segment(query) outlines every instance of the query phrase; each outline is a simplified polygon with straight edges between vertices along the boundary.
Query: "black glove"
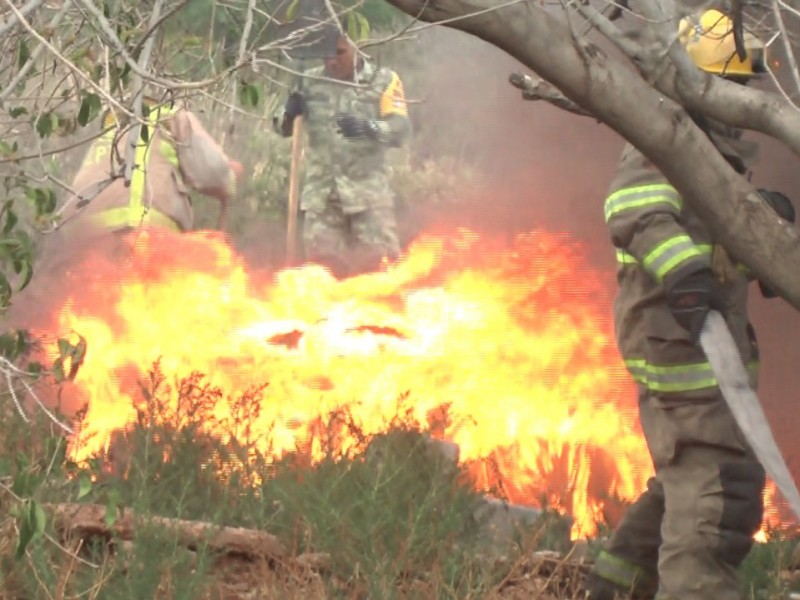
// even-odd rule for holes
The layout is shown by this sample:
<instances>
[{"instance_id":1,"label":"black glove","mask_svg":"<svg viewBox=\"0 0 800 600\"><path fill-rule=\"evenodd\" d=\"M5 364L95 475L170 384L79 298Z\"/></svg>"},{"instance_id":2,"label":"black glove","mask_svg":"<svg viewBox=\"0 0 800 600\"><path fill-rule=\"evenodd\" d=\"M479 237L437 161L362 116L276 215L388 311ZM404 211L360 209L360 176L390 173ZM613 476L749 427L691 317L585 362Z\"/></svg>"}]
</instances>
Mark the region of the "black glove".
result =
<instances>
[{"instance_id":1,"label":"black glove","mask_svg":"<svg viewBox=\"0 0 800 600\"><path fill-rule=\"evenodd\" d=\"M761 188L757 190L779 217L791 223L795 223L795 209L790 199L782 193Z\"/></svg>"},{"instance_id":2,"label":"black glove","mask_svg":"<svg viewBox=\"0 0 800 600\"><path fill-rule=\"evenodd\" d=\"M757 190L765 200L780 218L790 223L794 223L796 218L795 209L790 199L782 193L761 188ZM759 288L763 297L770 299L778 296L771 288L759 280Z\"/></svg>"},{"instance_id":3,"label":"black glove","mask_svg":"<svg viewBox=\"0 0 800 600\"><path fill-rule=\"evenodd\" d=\"M697 342L707 315L710 310L724 311L724 304L718 284L711 269L705 269L693 273L674 283L667 292L667 299L668 305L674 317L679 324L690 333L693 343Z\"/></svg>"},{"instance_id":4,"label":"black glove","mask_svg":"<svg viewBox=\"0 0 800 600\"><path fill-rule=\"evenodd\" d=\"M308 114L308 108L305 96L299 92L294 91L288 96L285 108L284 117L287 122L292 123L297 116L304 115L304 116Z\"/></svg>"},{"instance_id":5,"label":"black glove","mask_svg":"<svg viewBox=\"0 0 800 600\"><path fill-rule=\"evenodd\" d=\"M339 133L343 136L350 139L361 139L365 138L370 139L377 140L379 135L380 129L377 121L350 114L340 114L336 116L336 123Z\"/></svg>"}]
</instances>

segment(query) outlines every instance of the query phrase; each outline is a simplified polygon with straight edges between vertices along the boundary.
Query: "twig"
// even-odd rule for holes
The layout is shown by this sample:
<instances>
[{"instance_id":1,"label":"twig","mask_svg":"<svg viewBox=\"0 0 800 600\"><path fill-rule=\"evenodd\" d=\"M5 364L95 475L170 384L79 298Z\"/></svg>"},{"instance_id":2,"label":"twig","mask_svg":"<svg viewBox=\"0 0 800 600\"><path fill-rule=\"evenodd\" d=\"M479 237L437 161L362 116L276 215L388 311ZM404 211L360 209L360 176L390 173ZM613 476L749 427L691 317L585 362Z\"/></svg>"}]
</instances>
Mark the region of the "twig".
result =
<instances>
[{"instance_id":1,"label":"twig","mask_svg":"<svg viewBox=\"0 0 800 600\"><path fill-rule=\"evenodd\" d=\"M0 364L6 377L7 384L18 410L25 421L30 422L20 405L11 381L11 372L19 377L19 382L23 385L30 396L54 424L58 426L67 433L74 434L74 430L62 422L44 405L27 380L31 374L19 368L5 357L0 357Z\"/></svg>"},{"instance_id":2,"label":"twig","mask_svg":"<svg viewBox=\"0 0 800 600\"><path fill-rule=\"evenodd\" d=\"M43 0L30 0L27 4L20 8L18 12L14 11L18 15L13 15L4 23L0 27L0 38L2 38L17 24L16 22L19 16L25 17L31 12L43 4Z\"/></svg>"},{"instance_id":3,"label":"twig","mask_svg":"<svg viewBox=\"0 0 800 600\"><path fill-rule=\"evenodd\" d=\"M796 87L800 91L800 74L798 71L798 67L786 28L783 18L781 14L780 7L778 0L773 0L773 6L775 19L784 47L786 56L790 66L790 70Z\"/></svg>"},{"instance_id":4,"label":"twig","mask_svg":"<svg viewBox=\"0 0 800 600\"><path fill-rule=\"evenodd\" d=\"M498 11L507 7L522 3L527 3L529 0L508 0L495 6L474 11L429 23L422 23L416 27L410 28L407 32L414 33L431 28L449 24ZM420 16L429 2L426 0L425 5L420 12Z\"/></svg>"},{"instance_id":5,"label":"twig","mask_svg":"<svg viewBox=\"0 0 800 600\"><path fill-rule=\"evenodd\" d=\"M37 41L49 50L54 57L58 60L93 89L109 103L114 106L127 115L132 116L121 104L104 90L70 61L67 59L34 28L20 13L18 9L13 5L12 0L4 0L6 4L17 17L21 23Z\"/></svg>"},{"instance_id":6,"label":"twig","mask_svg":"<svg viewBox=\"0 0 800 600\"><path fill-rule=\"evenodd\" d=\"M0 94L0 101L4 100L29 73L41 54L45 46L41 44L36 47L28 60L15 75L5 89ZM73 0L64 0L61 8L57 14L52 19L47 26L50 29L55 29L59 24L61 20L67 12Z\"/></svg>"},{"instance_id":7,"label":"twig","mask_svg":"<svg viewBox=\"0 0 800 600\"><path fill-rule=\"evenodd\" d=\"M557 107L581 116L593 116L592 114L581 107L565 96L554 86L538 77L533 77L526 74L520 74L514 73L509 78L510 83L522 91L522 97L526 100L543 100Z\"/></svg>"},{"instance_id":8,"label":"twig","mask_svg":"<svg viewBox=\"0 0 800 600\"><path fill-rule=\"evenodd\" d=\"M326 8L334 22L335 22L340 32L344 32L345 31L340 20L339 19L337 14L330 0L323 0Z\"/></svg>"},{"instance_id":9,"label":"twig","mask_svg":"<svg viewBox=\"0 0 800 600\"><path fill-rule=\"evenodd\" d=\"M248 3L246 16L239 43L237 64L244 64L247 52L247 47L254 20L254 13L256 6L256 0L249 0ZM231 97L229 107L228 118L232 126L235 108L237 107L237 92L239 77L237 76L231 91ZM227 132L223 132L223 146L224 144L224 137Z\"/></svg>"},{"instance_id":10,"label":"twig","mask_svg":"<svg viewBox=\"0 0 800 600\"><path fill-rule=\"evenodd\" d=\"M144 81L140 75L134 74L131 86L133 91L133 111L135 120L128 135L128 144L126 149L124 175L125 186L130 186L142 124L142 110L144 91ZM155 35L151 35L145 42L137 66L142 71L146 71L152 52L155 39ZM163 5L163 0L155 0L150 17L150 25L158 21L161 9ZM137 165L141 169L145 169L146 165ZM91 4L90 0L82 0L86 3ZM154 132L150 131L151 137Z\"/></svg>"},{"instance_id":11,"label":"twig","mask_svg":"<svg viewBox=\"0 0 800 600\"><path fill-rule=\"evenodd\" d=\"M229 74L241 68L244 64L237 64L224 70L216 76L199 81L191 82L184 82L156 76L141 67L141 58L145 53L146 46L143 50L138 63L133 59L115 33L113 28L100 10L89 0L79 0L97 20L104 35L130 68L132 73L146 81L158 86L172 90L187 90L204 88L217 82ZM153 31L153 24L159 21L158 15L164 0L157 0L154 5L147 31ZM153 34L143 43L152 45Z\"/></svg>"},{"instance_id":12,"label":"twig","mask_svg":"<svg viewBox=\"0 0 800 600\"><path fill-rule=\"evenodd\" d=\"M2 159L0 159L0 165L5 164L3 163L18 162L59 154L66 151L71 150L93 141L116 127L112 126L90 136L68 145L59 147L59 148L34 154L30 154L18 157Z\"/></svg>"},{"instance_id":13,"label":"twig","mask_svg":"<svg viewBox=\"0 0 800 600\"><path fill-rule=\"evenodd\" d=\"M599 31L629 57L634 58L640 53L640 49L639 45L635 43L624 35L620 29L615 25L604 15L590 4L586 4L579 0L571 0L567 2Z\"/></svg>"},{"instance_id":14,"label":"twig","mask_svg":"<svg viewBox=\"0 0 800 600\"><path fill-rule=\"evenodd\" d=\"M187 4L188 0L180 0L174 6L164 13L157 19L153 23L152 19L147 29L142 36L142 37L133 48L134 53L154 34L156 29L163 23L179 11Z\"/></svg>"},{"instance_id":15,"label":"twig","mask_svg":"<svg viewBox=\"0 0 800 600\"><path fill-rule=\"evenodd\" d=\"M30 421L19 401L16 391L14 388L10 373L9 371L5 371L5 375L7 386L11 396L16 409L18 413L25 422L29 423Z\"/></svg>"}]
</instances>

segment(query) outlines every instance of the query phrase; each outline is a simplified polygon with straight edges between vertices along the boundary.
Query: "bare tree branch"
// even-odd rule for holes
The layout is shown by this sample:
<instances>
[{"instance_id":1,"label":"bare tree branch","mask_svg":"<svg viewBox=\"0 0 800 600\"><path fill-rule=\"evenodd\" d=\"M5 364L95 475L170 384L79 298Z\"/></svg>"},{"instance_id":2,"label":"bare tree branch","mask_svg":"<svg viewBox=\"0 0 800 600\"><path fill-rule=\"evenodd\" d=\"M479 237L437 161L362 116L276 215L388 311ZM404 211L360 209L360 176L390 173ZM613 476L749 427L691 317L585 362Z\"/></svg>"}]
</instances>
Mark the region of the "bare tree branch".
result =
<instances>
[{"instance_id":1,"label":"bare tree branch","mask_svg":"<svg viewBox=\"0 0 800 600\"><path fill-rule=\"evenodd\" d=\"M33 67L36 63L45 47L41 44L36 47L29 59L16 74L11 80L4 90L0 94L0 101L5 100L28 75ZM48 28L52 30L56 28L67 13L72 4L72 0L64 0L61 8L48 24Z\"/></svg>"},{"instance_id":2,"label":"bare tree branch","mask_svg":"<svg viewBox=\"0 0 800 600\"><path fill-rule=\"evenodd\" d=\"M699 89L680 83L673 68L670 77L661 76L655 89L638 74L589 43L579 49L572 39L567 25L534 2L495 9L491 0L438 0L433 6L422 0L387 0L393 5L428 22L444 22L493 44L518 59L580 107L590 112L637 147L656 164L727 248L736 249L736 258L749 266L755 274L798 309L800 302L800 238L796 230L778 219L747 180L737 174L677 101L661 89L669 87L675 96L686 99L687 108L699 108L705 114L731 124L758 129L775 137L800 154L800 115L779 96L750 89L700 74L706 87ZM649 5L655 18L667 23L678 16ZM763 231L770 231L769 245L764 243Z\"/></svg>"},{"instance_id":3,"label":"bare tree branch","mask_svg":"<svg viewBox=\"0 0 800 600\"><path fill-rule=\"evenodd\" d=\"M44 0L30 0L27 4L14 11L15 13L7 21L0 25L0 39L18 24L18 20L20 16L25 17L30 13L38 8L43 4Z\"/></svg>"},{"instance_id":4,"label":"bare tree branch","mask_svg":"<svg viewBox=\"0 0 800 600\"><path fill-rule=\"evenodd\" d=\"M13 4L11 0L3 0L6 4L15 15L20 22L37 41L48 50L58 61L69 69L74 74L109 103L125 114L131 114L124 106L88 77L70 61L67 59L30 24Z\"/></svg>"}]
</instances>

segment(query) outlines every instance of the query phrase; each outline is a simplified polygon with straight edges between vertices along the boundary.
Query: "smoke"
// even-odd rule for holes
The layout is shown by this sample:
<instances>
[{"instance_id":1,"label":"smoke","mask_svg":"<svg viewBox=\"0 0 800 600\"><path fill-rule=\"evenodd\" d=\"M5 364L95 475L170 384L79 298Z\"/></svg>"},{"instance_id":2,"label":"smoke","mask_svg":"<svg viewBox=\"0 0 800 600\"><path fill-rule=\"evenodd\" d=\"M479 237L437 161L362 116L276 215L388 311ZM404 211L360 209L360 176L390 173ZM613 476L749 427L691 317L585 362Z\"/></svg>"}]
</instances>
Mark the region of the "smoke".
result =
<instances>
[{"instance_id":1,"label":"smoke","mask_svg":"<svg viewBox=\"0 0 800 600\"><path fill-rule=\"evenodd\" d=\"M591 119L574 115L540 102L523 101L519 92L507 82L512 71L528 72L524 66L486 42L458 31L438 29L426 33L423 44L429 62L430 84L436 86L431 90L406 90L409 96L428 94L423 104L413 107L416 127L422 137L435 128L439 142L426 150L433 153L444 149L444 144L459 144L464 156L478 163L487 179L487 189L463 191L468 199L455 213L439 217L453 223L511 233L538 227L565 232L585 245L591 264L602 272L611 294L615 293L614 259L602 214L604 198L624 141L615 132ZM762 362L762 372L759 394L790 464L800 462L800 444L793 433L799 424L794 405L800 385L800 314L781 299L764 300L754 284L751 291L751 319L758 333ZM796 157L778 143L754 134L747 134L762 144L753 184L779 190L791 197L800 182ZM758 86L769 90L770 81L763 81Z\"/></svg>"}]
</instances>

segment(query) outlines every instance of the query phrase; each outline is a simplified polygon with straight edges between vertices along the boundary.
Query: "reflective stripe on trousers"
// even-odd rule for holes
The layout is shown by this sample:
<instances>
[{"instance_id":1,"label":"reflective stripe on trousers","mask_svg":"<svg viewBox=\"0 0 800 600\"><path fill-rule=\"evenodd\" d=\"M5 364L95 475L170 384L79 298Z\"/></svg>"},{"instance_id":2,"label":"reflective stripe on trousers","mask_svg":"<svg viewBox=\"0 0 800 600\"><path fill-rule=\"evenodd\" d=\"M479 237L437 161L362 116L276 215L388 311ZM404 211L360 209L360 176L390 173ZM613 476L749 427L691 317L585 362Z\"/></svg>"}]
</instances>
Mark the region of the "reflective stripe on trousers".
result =
<instances>
[{"instance_id":1,"label":"reflective stripe on trousers","mask_svg":"<svg viewBox=\"0 0 800 600\"><path fill-rule=\"evenodd\" d=\"M633 591L647 587L652 587L654 583L651 577L639 566L609 553L602 549L596 558L593 570L599 576L619 586L624 590Z\"/></svg>"},{"instance_id":2,"label":"reflective stripe on trousers","mask_svg":"<svg viewBox=\"0 0 800 600\"><path fill-rule=\"evenodd\" d=\"M702 362L678 365L651 365L644 359L626 359L625 363L627 368L634 380L654 392L690 392L717 387L718 383L710 363ZM759 362L755 360L748 363L747 367L752 376L758 371Z\"/></svg>"}]
</instances>

